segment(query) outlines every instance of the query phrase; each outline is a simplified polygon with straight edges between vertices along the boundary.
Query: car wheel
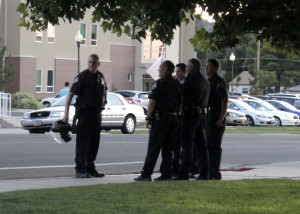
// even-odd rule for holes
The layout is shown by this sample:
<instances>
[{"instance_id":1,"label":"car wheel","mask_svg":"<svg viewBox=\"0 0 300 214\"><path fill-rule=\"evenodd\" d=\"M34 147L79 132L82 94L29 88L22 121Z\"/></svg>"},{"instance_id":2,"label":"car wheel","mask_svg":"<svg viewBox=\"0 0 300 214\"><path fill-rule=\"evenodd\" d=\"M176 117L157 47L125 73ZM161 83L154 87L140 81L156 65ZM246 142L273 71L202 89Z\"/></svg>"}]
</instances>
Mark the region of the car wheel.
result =
<instances>
[{"instance_id":1,"label":"car wheel","mask_svg":"<svg viewBox=\"0 0 300 214\"><path fill-rule=\"evenodd\" d=\"M275 126L279 127L280 126L282 125L281 122L280 118L276 117L274 117L275 119Z\"/></svg>"},{"instance_id":2,"label":"car wheel","mask_svg":"<svg viewBox=\"0 0 300 214\"><path fill-rule=\"evenodd\" d=\"M28 133L33 134L45 134L45 130L43 129L32 129L28 131L30 132Z\"/></svg>"},{"instance_id":3,"label":"car wheel","mask_svg":"<svg viewBox=\"0 0 300 214\"><path fill-rule=\"evenodd\" d=\"M130 115L127 115L129 116L125 116L127 117L125 118L123 126L122 125L121 132L124 134L132 134L134 133L136 124L135 121L134 117Z\"/></svg>"},{"instance_id":4,"label":"car wheel","mask_svg":"<svg viewBox=\"0 0 300 214\"><path fill-rule=\"evenodd\" d=\"M253 118L249 116L245 116L247 117L247 125L250 126L254 126L255 125L254 122Z\"/></svg>"},{"instance_id":5,"label":"car wheel","mask_svg":"<svg viewBox=\"0 0 300 214\"><path fill-rule=\"evenodd\" d=\"M42 103L44 104L43 105L46 107L50 107L51 105L51 103L47 101Z\"/></svg>"}]
</instances>

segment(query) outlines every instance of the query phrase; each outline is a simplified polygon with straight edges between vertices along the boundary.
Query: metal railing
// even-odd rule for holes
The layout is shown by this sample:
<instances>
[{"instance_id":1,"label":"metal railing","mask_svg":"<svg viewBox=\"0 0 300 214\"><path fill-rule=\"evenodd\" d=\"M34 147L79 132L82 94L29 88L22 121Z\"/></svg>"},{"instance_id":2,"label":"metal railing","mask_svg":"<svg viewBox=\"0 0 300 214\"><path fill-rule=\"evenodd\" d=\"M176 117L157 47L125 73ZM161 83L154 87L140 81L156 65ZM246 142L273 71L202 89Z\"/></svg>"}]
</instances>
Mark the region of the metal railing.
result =
<instances>
[{"instance_id":1,"label":"metal railing","mask_svg":"<svg viewBox=\"0 0 300 214\"><path fill-rule=\"evenodd\" d=\"M11 94L7 93L0 92L0 115L1 117L6 116L11 116Z\"/></svg>"}]
</instances>

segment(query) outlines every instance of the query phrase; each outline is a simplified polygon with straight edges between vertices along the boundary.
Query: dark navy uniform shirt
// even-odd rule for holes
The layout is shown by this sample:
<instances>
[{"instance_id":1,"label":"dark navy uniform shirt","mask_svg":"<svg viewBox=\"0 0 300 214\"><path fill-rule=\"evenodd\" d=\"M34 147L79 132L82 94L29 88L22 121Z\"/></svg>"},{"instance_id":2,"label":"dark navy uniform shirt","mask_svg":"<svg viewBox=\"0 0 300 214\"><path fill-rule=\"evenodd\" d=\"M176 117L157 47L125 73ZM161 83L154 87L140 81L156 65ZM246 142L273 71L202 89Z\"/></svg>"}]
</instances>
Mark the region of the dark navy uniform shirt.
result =
<instances>
[{"instance_id":1,"label":"dark navy uniform shirt","mask_svg":"<svg viewBox=\"0 0 300 214\"><path fill-rule=\"evenodd\" d=\"M171 75L168 75L164 77L160 79L159 79L153 84L152 89L149 95L149 99L153 99L157 102L156 103L154 111L163 112L174 112L178 113L181 99L181 91L179 82L172 77Z\"/></svg>"},{"instance_id":2,"label":"dark navy uniform shirt","mask_svg":"<svg viewBox=\"0 0 300 214\"><path fill-rule=\"evenodd\" d=\"M205 107L207 107L207 105L209 94L210 88L208 80L199 72L194 72L188 74L184 81L183 88L183 108Z\"/></svg>"},{"instance_id":3,"label":"dark navy uniform shirt","mask_svg":"<svg viewBox=\"0 0 300 214\"><path fill-rule=\"evenodd\" d=\"M228 96L226 85L226 84L223 78L221 78L217 73L212 76L213 77L208 78L208 79L210 83L210 88L211 88L209 97L208 106L209 108L210 106L210 110L220 113L221 111L222 98L227 98Z\"/></svg>"},{"instance_id":4,"label":"dark navy uniform shirt","mask_svg":"<svg viewBox=\"0 0 300 214\"><path fill-rule=\"evenodd\" d=\"M77 97L77 102L79 106L88 106L100 108L104 105L105 97L105 90L107 90L107 86L102 73L98 71L94 74L88 69L81 72L75 77L74 82L70 90L70 92L72 92L79 97Z\"/></svg>"}]
</instances>

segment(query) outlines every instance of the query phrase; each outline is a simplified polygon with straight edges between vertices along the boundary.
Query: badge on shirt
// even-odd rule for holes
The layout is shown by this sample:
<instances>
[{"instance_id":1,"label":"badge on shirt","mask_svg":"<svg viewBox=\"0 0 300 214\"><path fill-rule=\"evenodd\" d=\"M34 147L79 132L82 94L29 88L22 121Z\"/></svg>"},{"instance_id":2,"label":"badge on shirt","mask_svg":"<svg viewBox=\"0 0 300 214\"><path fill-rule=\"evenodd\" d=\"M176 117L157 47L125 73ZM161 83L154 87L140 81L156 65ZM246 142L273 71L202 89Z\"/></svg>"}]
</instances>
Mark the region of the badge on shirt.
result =
<instances>
[{"instance_id":1,"label":"badge on shirt","mask_svg":"<svg viewBox=\"0 0 300 214\"><path fill-rule=\"evenodd\" d=\"M222 89L225 88L225 84L222 82L218 82L217 85L217 87Z\"/></svg>"},{"instance_id":2,"label":"badge on shirt","mask_svg":"<svg viewBox=\"0 0 300 214\"><path fill-rule=\"evenodd\" d=\"M73 83L77 83L79 80L78 76L77 78L76 76Z\"/></svg>"}]
</instances>

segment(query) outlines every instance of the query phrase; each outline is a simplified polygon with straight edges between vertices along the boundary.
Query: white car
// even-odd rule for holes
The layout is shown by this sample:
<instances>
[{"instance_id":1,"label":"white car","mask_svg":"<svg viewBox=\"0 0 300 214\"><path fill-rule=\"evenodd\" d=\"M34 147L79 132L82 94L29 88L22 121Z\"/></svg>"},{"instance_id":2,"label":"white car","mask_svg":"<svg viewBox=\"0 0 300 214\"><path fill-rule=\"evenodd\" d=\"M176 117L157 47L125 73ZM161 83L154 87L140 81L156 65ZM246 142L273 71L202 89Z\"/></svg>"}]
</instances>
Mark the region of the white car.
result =
<instances>
[{"instance_id":1,"label":"white car","mask_svg":"<svg viewBox=\"0 0 300 214\"><path fill-rule=\"evenodd\" d=\"M247 123L247 119L245 114L239 111L234 110L230 109L227 109L226 124L227 125L246 125Z\"/></svg>"},{"instance_id":2,"label":"white car","mask_svg":"<svg viewBox=\"0 0 300 214\"><path fill-rule=\"evenodd\" d=\"M59 99L61 98L58 93L56 96L52 97L50 97L42 99L40 103L42 103L45 107L49 107Z\"/></svg>"},{"instance_id":3,"label":"white car","mask_svg":"<svg viewBox=\"0 0 300 214\"><path fill-rule=\"evenodd\" d=\"M229 99L228 108L231 109L243 112L246 116L247 118L247 124L250 126L274 126L275 124L275 119L272 114L268 113L269 112L258 111L251 107L251 106L240 100L234 99Z\"/></svg>"},{"instance_id":4,"label":"white car","mask_svg":"<svg viewBox=\"0 0 300 214\"><path fill-rule=\"evenodd\" d=\"M274 106L267 102L262 100L241 100L244 102L248 104L254 108L255 109L261 111L269 112L270 113L274 116L275 120L275 125L278 126L295 126L299 125L299 119L298 115L291 113L281 111L277 110Z\"/></svg>"},{"instance_id":5,"label":"white car","mask_svg":"<svg viewBox=\"0 0 300 214\"><path fill-rule=\"evenodd\" d=\"M108 102L105 106L105 108L102 112L102 129L106 130L115 129L121 129L122 133L127 134L133 134L137 125L145 125L145 115L142 107L136 105L132 105L128 104L124 98L120 95L112 93L108 93ZM65 104L66 100L66 95L53 104L51 107L25 113L21 122L22 128L29 131L31 133L44 133L50 130L53 122L57 121L62 119L64 115ZM69 112L69 123L71 124L75 113L75 109L74 104L76 101L76 96L74 96L72 100Z\"/></svg>"}]
</instances>

